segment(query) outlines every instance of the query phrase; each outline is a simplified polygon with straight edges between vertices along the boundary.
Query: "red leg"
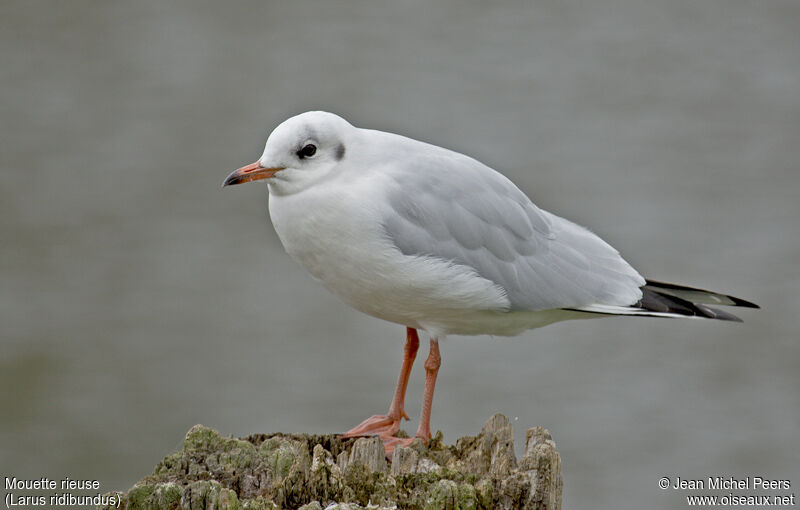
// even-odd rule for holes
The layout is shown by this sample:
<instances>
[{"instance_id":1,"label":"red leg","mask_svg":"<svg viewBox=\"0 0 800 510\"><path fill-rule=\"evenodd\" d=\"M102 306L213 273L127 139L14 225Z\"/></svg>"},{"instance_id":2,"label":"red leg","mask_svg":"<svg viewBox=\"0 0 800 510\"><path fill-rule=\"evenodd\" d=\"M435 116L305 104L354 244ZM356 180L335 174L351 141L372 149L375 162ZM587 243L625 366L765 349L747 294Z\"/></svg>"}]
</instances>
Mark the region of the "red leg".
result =
<instances>
[{"instance_id":1,"label":"red leg","mask_svg":"<svg viewBox=\"0 0 800 510\"><path fill-rule=\"evenodd\" d=\"M431 438L430 427L430 417L434 390L439 368L441 364L441 358L437 339L430 339L430 353L425 363L426 377L423 399L422 409L419 427L414 437L421 438L426 445ZM394 448L399 445L408 446L415 438L399 438L392 435L380 435L384 445L387 458L391 458Z\"/></svg>"},{"instance_id":2,"label":"red leg","mask_svg":"<svg viewBox=\"0 0 800 510\"><path fill-rule=\"evenodd\" d=\"M391 437L399 430L401 418L409 419L404 410L404 399L412 367L419 345L419 337L416 329L407 327L407 338L404 350L404 358L393 399L387 415L375 415L365 420L355 427L346 432L342 437L353 437L369 435L378 435L382 437Z\"/></svg>"},{"instance_id":3,"label":"red leg","mask_svg":"<svg viewBox=\"0 0 800 510\"><path fill-rule=\"evenodd\" d=\"M426 375L422 408L419 427L415 436L420 438L426 443L430 440L431 436L430 429L430 418L432 403L436 380L441 362L441 358L437 339L431 338L429 355L424 365L426 371Z\"/></svg>"}]
</instances>

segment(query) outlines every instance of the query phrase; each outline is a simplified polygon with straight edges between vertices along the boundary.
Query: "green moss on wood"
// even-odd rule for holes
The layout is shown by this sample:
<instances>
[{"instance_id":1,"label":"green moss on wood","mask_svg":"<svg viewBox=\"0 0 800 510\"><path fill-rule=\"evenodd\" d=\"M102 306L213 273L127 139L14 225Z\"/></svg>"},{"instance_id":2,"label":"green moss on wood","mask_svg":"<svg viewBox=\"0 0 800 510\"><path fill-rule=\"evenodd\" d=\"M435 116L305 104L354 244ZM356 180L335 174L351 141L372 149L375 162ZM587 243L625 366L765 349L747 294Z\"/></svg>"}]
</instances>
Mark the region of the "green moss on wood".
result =
<instances>
[{"instance_id":1,"label":"green moss on wood","mask_svg":"<svg viewBox=\"0 0 800 510\"><path fill-rule=\"evenodd\" d=\"M477 436L458 439L455 446L446 446L438 432L427 448L416 440L408 448L397 447L393 465L384 459L382 443L376 438L344 439L334 435L262 434L240 439L221 436L217 431L200 425L193 426L187 434L181 451L169 455L158 464L152 474L145 477L122 496L120 508L132 510L144 509L165 510L189 509L248 510L277 510L288 509L319 510L328 508L342 510L405 508L412 510L442 509L475 510L500 508L517 509L559 509L561 501L561 476L560 457L548 432L538 428L528 430L525 454L518 464L513 452L513 432L507 418L495 414Z\"/></svg>"}]
</instances>

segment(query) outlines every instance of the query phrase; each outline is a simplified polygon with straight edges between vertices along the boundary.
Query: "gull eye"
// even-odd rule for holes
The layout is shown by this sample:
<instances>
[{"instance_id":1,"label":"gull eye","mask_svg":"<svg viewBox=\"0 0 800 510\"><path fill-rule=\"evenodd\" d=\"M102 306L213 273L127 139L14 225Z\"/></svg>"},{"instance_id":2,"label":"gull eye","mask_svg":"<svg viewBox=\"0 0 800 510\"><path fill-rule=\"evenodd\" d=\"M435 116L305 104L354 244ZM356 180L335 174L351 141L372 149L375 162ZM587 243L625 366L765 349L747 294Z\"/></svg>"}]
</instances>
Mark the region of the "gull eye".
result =
<instances>
[{"instance_id":1,"label":"gull eye","mask_svg":"<svg viewBox=\"0 0 800 510\"><path fill-rule=\"evenodd\" d=\"M316 146L312 144L307 144L299 150L296 153L299 158L303 159L314 156L317 150Z\"/></svg>"}]
</instances>

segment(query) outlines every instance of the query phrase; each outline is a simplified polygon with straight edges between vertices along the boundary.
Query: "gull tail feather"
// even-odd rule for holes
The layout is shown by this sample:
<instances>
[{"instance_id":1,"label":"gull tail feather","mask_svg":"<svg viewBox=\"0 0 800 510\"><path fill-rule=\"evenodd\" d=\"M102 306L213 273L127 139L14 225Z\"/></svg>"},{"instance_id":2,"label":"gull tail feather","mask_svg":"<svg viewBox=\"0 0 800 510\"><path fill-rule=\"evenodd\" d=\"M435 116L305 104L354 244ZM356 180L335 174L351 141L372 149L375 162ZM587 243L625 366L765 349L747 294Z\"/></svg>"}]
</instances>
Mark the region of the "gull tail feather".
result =
<instances>
[{"instance_id":1,"label":"gull tail feather","mask_svg":"<svg viewBox=\"0 0 800 510\"><path fill-rule=\"evenodd\" d=\"M651 280L647 280L645 285L641 287L642 297L638 302L630 306L605 305L597 304L576 308L575 310L593 313L612 315L647 316L679 318L704 318L731 321L742 322L740 318L730 313L707 305L709 304L753 308L760 308L758 305L740 298L701 289Z\"/></svg>"}]
</instances>

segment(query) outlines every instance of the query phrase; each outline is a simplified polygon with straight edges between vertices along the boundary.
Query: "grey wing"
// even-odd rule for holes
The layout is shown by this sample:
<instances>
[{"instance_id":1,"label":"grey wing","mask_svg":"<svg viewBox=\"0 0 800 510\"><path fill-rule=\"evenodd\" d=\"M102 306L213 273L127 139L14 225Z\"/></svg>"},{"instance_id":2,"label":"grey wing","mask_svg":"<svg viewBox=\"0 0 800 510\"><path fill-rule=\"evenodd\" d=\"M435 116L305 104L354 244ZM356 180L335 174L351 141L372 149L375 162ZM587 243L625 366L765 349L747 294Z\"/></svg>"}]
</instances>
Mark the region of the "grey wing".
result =
<instances>
[{"instance_id":1,"label":"grey wing","mask_svg":"<svg viewBox=\"0 0 800 510\"><path fill-rule=\"evenodd\" d=\"M393 213L384 218L383 225L387 235L404 255L435 257L472 268L476 273L502 287L508 296L512 310L540 310L577 307L594 304L631 305L642 297L640 288L646 282L610 245L588 230L539 208L507 178L473 159L453 153L409 163L407 168L392 176L399 181L386 198Z\"/></svg>"}]
</instances>

